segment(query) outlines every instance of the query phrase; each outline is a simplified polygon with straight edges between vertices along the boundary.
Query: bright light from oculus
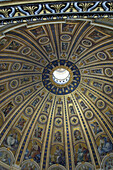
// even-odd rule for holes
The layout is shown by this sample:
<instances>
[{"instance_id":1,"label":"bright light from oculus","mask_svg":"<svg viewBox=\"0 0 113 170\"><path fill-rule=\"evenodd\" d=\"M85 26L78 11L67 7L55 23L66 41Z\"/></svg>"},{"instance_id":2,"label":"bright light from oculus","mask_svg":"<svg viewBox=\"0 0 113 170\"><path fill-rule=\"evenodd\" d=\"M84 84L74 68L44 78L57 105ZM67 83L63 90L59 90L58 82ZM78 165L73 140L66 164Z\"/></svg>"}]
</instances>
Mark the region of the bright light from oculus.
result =
<instances>
[{"instance_id":1,"label":"bright light from oculus","mask_svg":"<svg viewBox=\"0 0 113 170\"><path fill-rule=\"evenodd\" d=\"M54 79L55 83L60 84L63 85L61 84L66 84L69 80L70 79L70 75L69 71L63 68L60 68L56 69L53 73L53 81Z\"/></svg>"}]
</instances>

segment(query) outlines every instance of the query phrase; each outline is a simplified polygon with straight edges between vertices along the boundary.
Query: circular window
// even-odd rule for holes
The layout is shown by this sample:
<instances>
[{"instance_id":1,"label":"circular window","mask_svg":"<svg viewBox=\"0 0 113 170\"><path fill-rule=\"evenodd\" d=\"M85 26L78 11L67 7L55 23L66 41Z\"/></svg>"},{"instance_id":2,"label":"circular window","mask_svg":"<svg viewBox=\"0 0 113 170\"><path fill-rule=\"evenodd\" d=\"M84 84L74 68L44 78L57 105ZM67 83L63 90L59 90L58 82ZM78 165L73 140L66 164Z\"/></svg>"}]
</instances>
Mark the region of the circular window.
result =
<instances>
[{"instance_id":1,"label":"circular window","mask_svg":"<svg viewBox=\"0 0 113 170\"><path fill-rule=\"evenodd\" d=\"M68 82L70 78L70 74L69 71L63 68L60 68L56 69L53 73L53 79L55 83L60 84L64 84Z\"/></svg>"},{"instance_id":2,"label":"circular window","mask_svg":"<svg viewBox=\"0 0 113 170\"><path fill-rule=\"evenodd\" d=\"M42 78L43 84L46 89L52 93L56 94L57 95L61 95L68 94L74 91L78 86L80 82L81 76L80 77L80 72L76 65L69 61L61 60L56 60L46 65L46 66L43 71Z\"/></svg>"}]
</instances>

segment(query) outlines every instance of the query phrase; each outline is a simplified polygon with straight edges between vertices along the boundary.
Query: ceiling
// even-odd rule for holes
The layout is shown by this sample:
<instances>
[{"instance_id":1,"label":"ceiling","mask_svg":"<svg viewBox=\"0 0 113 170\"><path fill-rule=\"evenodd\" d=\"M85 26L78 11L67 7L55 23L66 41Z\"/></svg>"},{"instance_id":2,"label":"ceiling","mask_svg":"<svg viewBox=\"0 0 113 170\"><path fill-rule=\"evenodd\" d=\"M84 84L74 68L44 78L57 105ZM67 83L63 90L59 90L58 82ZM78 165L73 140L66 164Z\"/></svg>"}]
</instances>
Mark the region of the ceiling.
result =
<instances>
[{"instance_id":1,"label":"ceiling","mask_svg":"<svg viewBox=\"0 0 113 170\"><path fill-rule=\"evenodd\" d=\"M28 25L24 24L8 27L7 31L3 31L2 37L0 40L0 70L1 74L0 81L0 97L1 101L0 116L1 137L0 158L0 163L1 169L9 169L12 167L18 169L52 169L56 170L69 169L76 169L80 170L85 169L89 170L105 167L113 168L113 165L109 163L113 156L112 152L113 152L113 94L113 31L110 29L92 24L89 20L71 20L39 24L37 23ZM71 78L68 84L61 86L55 83L52 77L53 70L58 67L63 67L70 71ZM1 30L6 30L6 25L3 29Z\"/></svg>"}]
</instances>

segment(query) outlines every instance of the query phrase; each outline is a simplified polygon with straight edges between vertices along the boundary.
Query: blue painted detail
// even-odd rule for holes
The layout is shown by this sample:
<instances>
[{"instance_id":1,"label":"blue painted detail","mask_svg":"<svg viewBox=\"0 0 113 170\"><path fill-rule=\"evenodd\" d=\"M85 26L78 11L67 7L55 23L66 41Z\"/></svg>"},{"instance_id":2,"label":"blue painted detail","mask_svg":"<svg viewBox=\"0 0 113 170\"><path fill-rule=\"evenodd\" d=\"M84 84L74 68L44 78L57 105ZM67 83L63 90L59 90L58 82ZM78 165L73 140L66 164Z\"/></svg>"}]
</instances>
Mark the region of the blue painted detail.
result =
<instances>
[{"instance_id":1,"label":"blue painted detail","mask_svg":"<svg viewBox=\"0 0 113 170\"><path fill-rule=\"evenodd\" d=\"M105 99L107 100L105 101L111 102L109 103L113 104L112 98L110 101L109 98L106 97L100 93L95 90L94 90L86 85L82 84L85 86L89 89L98 94Z\"/></svg>"},{"instance_id":2,"label":"blue painted detail","mask_svg":"<svg viewBox=\"0 0 113 170\"><path fill-rule=\"evenodd\" d=\"M35 11L35 15L36 15L41 11L42 7L41 3L40 5L39 3L39 7L37 11Z\"/></svg>"},{"instance_id":3,"label":"blue painted detail","mask_svg":"<svg viewBox=\"0 0 113 170\"><path fill-rule=\"evenodd\" d=\"M71 154L70 147L69 134L68 136L69 132L68 125L67 126L67 136L66 134L67 138L67 142L68 146L67 144L68 151L69 165L69 170L72 170L71 159ZM66 124L68 120L67 121L67 117L66 104L66 100L64 96L64 102L65 112Z\"/></svg>"},{"instance_id":4,"label":"blue painted detail","mask_svg":"<svg viewBox=\"0 0 113 170\"><path fill-rule=\"evenodd\" d=\"M10 97L19 92L20 92L25 89L32 86L37 85L37 83L38 83L42 82L40 81L38 82L37 82L33 84L29 85L25 87L23 87L15 92L14 92L10 95L6 97L2 100L1 99L1 104L3 102Z\"/></svg>"},{"instance_id":5,"label":"blue painted detail","mask_svg":"<svg viewBox=\"0 0 113 170\"><path fill-rule=\"evenodd\" d=\"M16 116L22 109L27 103L28 102L40 91L44 88L42 88L33 95L29 98L29 100L24 103L23 106L21 106L19 110L14 114L16 115L12 117L10 121L10 122L14 122L13 121ZM4 127L5 131L3 129L2 135L3 134L1 137L0 135L0 139L1 139L5 133L5 132L9 127L8 124L7 124L5 128Z\"/></svg>"},{"instance_id":6,"label":"blue painted detail","mask_svg":"<svg viewBox=\"0 0 113 170\"><path fill-rule=\"evenodd\" d=\"M44 69L43 71L42 78L43 84L48 91L50 91L55 94L59 95L63 95L68 94L74 91L78 86L80 82L80 78L81 78L79 70L76 65L69 61L63 60L57 60L53 61L54 62L48 64ZM72 74L77 76L73 77L73 79L69 86L67 87L57 87L54 85L52 83L49 78L49 75L53 68L57 67L58 66L63 66L61 65L65 66L64 65L68 67L69 67L69 69L74 73Z\"/></svg>"},{"instance_id":7,"label":"blue painted detail","mask_svg":"<svg viewBox=\"0 0 113 170\"><path fill-rule=\"evenodd\" d=\"M98 6L99 2L100 1L96 2L95 3L92 7L91 6L88 10L89 13L91 11Z\"/></svg>"},{"instance_id":8,"label":"blue painted detail","mask_svg":"<svg viewBox=\"0 0 113 170\"><path fill-rule=\"evenodd\" d=\"M46 143L44 156L43 167L44 168L45 168L46 160L47 153L47 149L46 148L48 148L48 141L50 137L50 135L47 136L47 138ZM52 109L50 120L51 120L53 115L54 111L55 103L56 99L56 95L55 97L54 102ZM51 121L49 123L48 134L50 133L51 123Z\"/></svg>"},{"instance_id":9,"label":"blue painted detail","mask_svg":"<svg viewBox=\"0 0 113 170\"><path fill-rule=\"evenodd\" d=\"M25 136L25 138L21 148L24 148L26 142L28 137L28 136L29 135ZM35 120L33 121L32 122L28 130L28 132L30 132L32 125L33 124ZM39 111L42 106L41 104L36 114L36 117L38 115ZM49 94L50 93L48 93L45 98L45 100L43 100L42 105L44 102L47 98ZM20 158L22 154L20 149L20 154L19 154L20 156ZM23 150L22 149L22 151L23 151ZM47 154L47 153L46 152L46 154Z\"/></svg>"},{"instance_id":10,"label":"blue painted detail","mask_svg":"<svg viewBox=\"0 0 113 170\"><path fill-rule=\"evenodd\" d=\"M84 127L89 140L90 145L92 150L95 161L95 163L96 161L98 166L99 165L97 161L97 160L96 154L93 146L92 143L88 130L85 125L85 123L83 119L81 119L82 121L83 124L84 122ZM80 113L80 111L78 106L72 94L72 97L74 101L74 103L79 113ZM80 115L81 115L82 114L80 114Z\"/></svg>"}]
</instances>

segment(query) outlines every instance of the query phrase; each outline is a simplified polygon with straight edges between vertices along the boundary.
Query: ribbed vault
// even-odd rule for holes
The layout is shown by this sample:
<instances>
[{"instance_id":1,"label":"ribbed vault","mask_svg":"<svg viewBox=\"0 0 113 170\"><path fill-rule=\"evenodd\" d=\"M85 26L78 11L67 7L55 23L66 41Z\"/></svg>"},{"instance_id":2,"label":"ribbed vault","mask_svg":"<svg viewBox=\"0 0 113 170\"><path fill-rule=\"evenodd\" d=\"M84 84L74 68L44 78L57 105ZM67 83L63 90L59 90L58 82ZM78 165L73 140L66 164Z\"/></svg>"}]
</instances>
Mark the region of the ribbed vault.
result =
<instances>
[{"instance_id":1,"label":"ribbed vault","mask_svg":"<svg viewBox=\"0 0 113 170\"><path fill-rule=\"evenodd\" d=\"M1 140L0 157L0 163L1 169L10 169L11 167L24 170L32 169L55 170L69 169L71 170L76 169L80 170L85 169L90 170L105 167L113 168L113 164L110 165L110 160L112 163L113 139L113 55L113 31L106 27L92 25L90 21L80 20L72 20L53 23L38 24L38 23L26 25L27 24L17 24L8 30L9 26L1 29L7 31L2 31L0 42L0 71L1 75L0 80L0 98L1 102L0 113ZM58 68L64 68L68 70L70 74L70 80L66 83L62 85L55 83L52 77L53 71Z\"/></svg>"}]
</instances>

